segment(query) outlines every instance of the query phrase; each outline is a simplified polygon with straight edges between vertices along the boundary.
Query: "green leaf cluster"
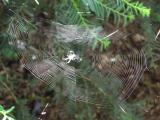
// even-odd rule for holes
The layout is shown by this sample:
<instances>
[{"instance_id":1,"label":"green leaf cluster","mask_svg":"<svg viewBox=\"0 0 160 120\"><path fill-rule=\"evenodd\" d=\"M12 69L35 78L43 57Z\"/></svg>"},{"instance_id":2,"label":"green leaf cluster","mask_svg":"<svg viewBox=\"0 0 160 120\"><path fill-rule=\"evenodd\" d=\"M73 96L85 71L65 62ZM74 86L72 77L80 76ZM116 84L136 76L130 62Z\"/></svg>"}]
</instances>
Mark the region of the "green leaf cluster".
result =
<instances>
[{"instance_id":1,"label":"green leaf cluster","mask_svg":"<svg viewBox=\"0 0 160 120\"><path fill-rule=\"evenodd\" d=\"M139 1L135 2L129 2L129 0L122 0L123 2L124 3L125 3L127 11L128 10L133 14L137 15L141 15L143 17L149 17L150 15L150 9L146 7L141 3Z\"/></svg>"},{"instance_id":2,"label":"green leaf cluster","mask_svg":"<svg viewBox=\"0 0 160 120\"><path fill-rule=\"evenodd\" d=\"M98 39L95 41L92 47L93 50L95 50L98 45L99 47L101 52L105 50L107 48L108 48L111 43L111 41L107 38L103 37L105 38Z\"/></svg>"},{"instance_id":3,"label":"green leaf cluster","mask_svg":"<svg viewBox=\"0 0 160 120\"><path fill-rule=\"evenodd\" d=\"M15 107L14 106L10 108L7 110L4 109L3 106L0 105L0 115L4 116L3 117L2 120L16 120L14 118L10 116L10 114L14 109Z\"/></svg>"}]
</instances>

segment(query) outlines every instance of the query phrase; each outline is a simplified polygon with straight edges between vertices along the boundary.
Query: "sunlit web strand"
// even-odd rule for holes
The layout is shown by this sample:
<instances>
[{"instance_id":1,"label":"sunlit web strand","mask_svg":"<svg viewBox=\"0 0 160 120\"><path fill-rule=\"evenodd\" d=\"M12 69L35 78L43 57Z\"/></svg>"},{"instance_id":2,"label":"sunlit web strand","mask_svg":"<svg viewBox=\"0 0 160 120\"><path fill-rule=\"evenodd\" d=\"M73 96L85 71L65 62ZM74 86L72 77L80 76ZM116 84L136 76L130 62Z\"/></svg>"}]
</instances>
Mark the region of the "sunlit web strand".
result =
<instances>
[{"instance_id":1,"label":"sunlit web strand","mask_svg":"<svg viewBox=\"0 0 160 120\"><path fill-rule=\"evenodd\" d=\"M126 98L128 98L131 94L135 88L142 77L143 74L146 68L146 60L145 56L143 52L141 52L141 54L144 58L139 61L141 62L140 65L141 63L140 69L142 70L138 71L137 72L137 76L135 77L138 77L134 79L137 79L136 83L135 80L133 84L136 86L134 87L128 91ZM139 71L139 75L138 73ZM132 87L132 86L131 85L131 87Z\"/></svg>"},{"instance_id":2,"label":"sunlit web strand","mask_svg":"<svg viewBox=\"0 0 160 120\"><path fill-rule=\"evenodd\" d=\"M119 96L120 96L122 100L125 99L127 99L129 96L133 91L139 82L140 79L143 74L146 64L146 59L144 55L143 51L139 51L141 52L134 53L120 57L120 59L116 58L118 59L113 63L109 61L109 59L104 61L103 58L100 57L99 59L99 63L96 63L102 66L104 67L102 69L107 69L108 67L108 72L109 72L115 75L122 81L123 85L122 92ZM103 63L100 62L103 61ZM107 68L105 68L106 65ZM126 93L123 93L124 92Z\"/></svg>"},{"instance_id":3,"label":"sunlit web strand","mask_svg":"<svg viewBox=\"0 0 160 120\"><path fill-rule=\"evenodd\" d=\"M124 96L121 97L124 98L124 99L128 97L129 95L130 93L131 95L131 91L133 91L141 78L140 77L142 73L140 72L144 70L141 69L141 65L145 63L141 63L141 55L139 54L132 54L129 59L128 62L129 65L127 67L129 68L125 69L124 73L126 70L128 73L126 76L124 75L121 77L124 78L125 81L123 81L124 88L122 89L122 96L125 91ZM123 72L123 68L121 71ZM140 58L140 59L138 58L139 56Z\"/></svg>"}]
</instances>

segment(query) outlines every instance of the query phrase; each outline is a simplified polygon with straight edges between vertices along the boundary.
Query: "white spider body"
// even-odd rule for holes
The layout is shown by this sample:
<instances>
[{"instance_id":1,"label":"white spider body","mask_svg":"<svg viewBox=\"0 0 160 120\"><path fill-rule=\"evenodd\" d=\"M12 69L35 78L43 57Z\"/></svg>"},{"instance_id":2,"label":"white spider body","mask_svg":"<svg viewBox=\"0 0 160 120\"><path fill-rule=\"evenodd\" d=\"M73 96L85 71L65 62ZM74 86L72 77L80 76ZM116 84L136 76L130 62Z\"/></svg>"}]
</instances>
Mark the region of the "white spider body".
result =
<instances>
[{"instance_id":1,"label":"white spider body","mask_svg":"<svg viewBox=\"0 0 160 120\"><path fill-rule=\"evenodd\" d=\"M63 58L64 61L68 61L66 62L69 63L72 61L76 60L81 61L82 59L78 56L80 55L77 55L73 52L75 51L69 51L66 58Z\"/></svg>"}]
</instances>

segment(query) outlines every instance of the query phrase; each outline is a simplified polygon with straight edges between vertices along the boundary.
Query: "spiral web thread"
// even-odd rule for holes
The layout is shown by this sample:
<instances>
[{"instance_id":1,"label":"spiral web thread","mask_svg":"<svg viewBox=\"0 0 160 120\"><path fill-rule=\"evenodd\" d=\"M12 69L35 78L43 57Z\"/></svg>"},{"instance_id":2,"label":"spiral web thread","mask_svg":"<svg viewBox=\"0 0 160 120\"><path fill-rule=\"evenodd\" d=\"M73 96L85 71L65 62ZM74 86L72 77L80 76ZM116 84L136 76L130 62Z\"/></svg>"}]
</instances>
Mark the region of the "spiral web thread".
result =
<instances>
[{"instance_id":1,"label":"spiral web thread","mask_svg":"<svg viewBox=\"0 0 160 120\"><path fill-rule=\"evenodd\" d=\"M28 31L24 28L24 24L21 24L21 21L25 23L26 21L21 19L19 20L13 20L9 27L8 31L9 35L10 42L13 46L17 52L17 54L23 58L21 61L26 69L30 71L33 75L47 84L52 86L52 87L56 88L56 90L63 93L64 95L69 97L74 100L89 102L92 98L90 97L94 97L94 93L93 92L89 93L84 89L78 86L76 80L76 76L78 76L76 69L73 67L68 65L62 61L58 60L53 56L48 55L45 51L40 51L34 48L34 46L29 46L27 42L28 37L29 35L29 31ZM100 56L99 56L97 64L100 65L110 73L117 79L117 77L121 81L123 86L120 91L118 95L119 99L123 100L127 99L136 87L140 80L146 67L146 59L143 51L138 51L135 53L130 53L126 55L121 55L117 57L116 57L112 60L108 58L107 59ZM58 26L57 36L62 36L58 39L60 39L63 35L64 41L67 40L72 42L77 41L76 37L74 40L75 35L71 33L69 37L64 38L66 32L61 33L65 26L65 32L66 30L66 26L59 25L61 26ZM76 31L78 35L82 34L82 29L79 34L76 28ZM83 33L83 35L85 34L85 36L89 34L87 30L87 33ZM89 40L89 38L93 39L95 37L88 37ZM74 26L73 31L75 30L76 26ZM80 37L78 38L84 39L84 37ZM69 40L70 36L71 38L73 39ZM72 27L73 25L69 26ZM61 85L60 83L61 80ZM59 87L56 86L58 85Z\"/></svg>"},{"instance_id":2,"label":"spiral web thread","mask_svg":"<svg viewBox=\"0 0 160 120\"><path fill-rule=\"evenodd\" d=\"M78 88L76 85L76 76L74 67L72 67L68 65L64 62L63 61L59 61L52 56L52 57L44 52L45 51L40 51L34 48L34 46L29 46L26 41L27 37L28 37L29 33L24 27L24 24L21 23L26 22L21 19L20 20L16 19L17 20L13 20L11 24L10 23L8 31L9 35L10 43L16 51L19 57L23 57L21 61L25 68L31 72L35 77L41 80L48 85L55 88L58 92L63 92L64 95L69 97L74 100L78 100L82 99L82 101L87 99L83 97L85 96L83 95L79 95L81 94L80 89L82 88ZM62 83L64 84L58 86L60 86L61 87L57 87L57 86L60 82L63 79ZM62 89L64 90L59 90Z\"/></svg>"},{"instance_id":3,"label":"spiral web thread","mask_svg":"<svg viewBox=\"0 0 160 120\"><path fill-rule=\"evenodd\" d=\"M25 68L31 72L34 76L42 81L48 85L50 85L53 87L57 86L56 85L56 82L62 78L60 78L62 75L72 81L69 81L73 83L74 83L75 79L74 78L75 76L74 69L66 65L62 62L60 62L53 58L51 58L46 54L44 52L40 52L32 47L33 46L27 46L27 45L24 41L24 39L23 32L26 32L28 35L27 31L22 31L19 29L24 27L23 24L19 24L22 22L18 21L13 21L14 23L9 25L8 33L13 37L9 37L11 45L14 47L18 55L18 56L22 57L21 63L23 64ZM20 46L23 42L23 46L24 47ZM66 91L67 93L67 90L63 90ZM21 37L21 41L20 39ZM66 92L65 94L67 94ZM20 42L17 42L18 41ZM66 87L67 89L67 86Z\"/></svg>"},{"instance_id":4,"label":"spiral web thread","mask_svg":"<svg viewBox=\"0 0 160 120\"><path fill-rule=\"evenodd\" d=\"M99 56L98 61L96 64L102 66L102 69L106 69L106 71L114 75L120 80L121 80L123 87L119 93L119 99L124 100L128 98L136 87L142 77L143 74L145 69L146 69L146 58L143 51L135 51L137 52L132 52L128 54L122 55L118 55L120 56L115 57L108 59L110 58L104 58L101 56Z\"/></svg>"}]
</instances>

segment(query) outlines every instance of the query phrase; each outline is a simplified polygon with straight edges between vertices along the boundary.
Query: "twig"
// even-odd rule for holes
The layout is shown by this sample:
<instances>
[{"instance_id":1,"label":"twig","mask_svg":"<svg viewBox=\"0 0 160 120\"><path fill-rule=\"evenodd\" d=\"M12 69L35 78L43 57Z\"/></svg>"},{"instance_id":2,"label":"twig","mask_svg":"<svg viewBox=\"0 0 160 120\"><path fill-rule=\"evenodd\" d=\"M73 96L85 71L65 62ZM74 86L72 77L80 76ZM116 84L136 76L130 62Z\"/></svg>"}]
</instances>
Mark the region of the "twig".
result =
<instances>
[{"instance_id":1,"label":"twig","mask_svg":"<svg viewBox=\"0 0 160 120\"><path fill-rule=\"evenodd\" d=\"M45 106L45 107L42 111L40 117L37 119L42 120L43 120L42 117L42 116L46 115L46 110L49 104L48 102Z\"/></svg>"}]
</instances>

